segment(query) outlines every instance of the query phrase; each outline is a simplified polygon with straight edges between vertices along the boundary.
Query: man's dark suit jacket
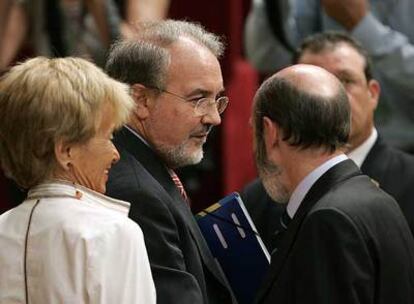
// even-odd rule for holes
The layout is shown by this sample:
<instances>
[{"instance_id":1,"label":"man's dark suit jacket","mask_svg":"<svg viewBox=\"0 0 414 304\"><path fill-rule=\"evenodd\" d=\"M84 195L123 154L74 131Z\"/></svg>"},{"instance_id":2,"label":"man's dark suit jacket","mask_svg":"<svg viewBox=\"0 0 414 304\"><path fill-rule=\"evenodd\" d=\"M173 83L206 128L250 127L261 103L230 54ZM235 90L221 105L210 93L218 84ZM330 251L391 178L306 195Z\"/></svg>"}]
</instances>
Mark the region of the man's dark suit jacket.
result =
<instances>
[{"instance_id":1,"label":"man's dark suit jacket","mask_svg":"<svg viewBox=\"0 0 414 304\"><path fill-rule=\"evenodd\" d=\"M392 196L398 203L408 223L412 233L414 236L414 156L395 149L387 145L379 137L368 154L361 167L361 171L370 177L379 184L379 187ZM256 179L244 188L241 193L241 197L255 224L266 246L270 253L274 248L274 240L278 219L284 210L284 206L276 203L268 196L260 180Z\"/></svg>"},{"instance_id":2,"label":"man's dark suit jacket","mask_svg":"<svg viewBox=\"0 0 414 304\"><path fill-rule=\"evenodd\" d=\"M387 145L379 137L368 154L361 167L361 171L375 180L384 191L393 196L400 206L414 236L414 156L395 149Z\"/></svg>"},{"instance_id":3,"label":"man's dark suit jacket","mask_svg":"<svg viewBox=\"0 0 414 304\"><path fill-rule=\"evenodd\" d=\"M266 303L293 304L297 303L340 304L368 303L373 304L414 304L414 242L408 226L400 209L395 201L373 183L369 177L363 175L351 160L347 160L334 166L319 178L306 195L290 224L281 245L273 256L269 273L257 298L257 303Z\"/></svg>"},{"instance_id":4,"label":"man's dark suit jacket","mask_svg":"<svg viewBox=\"0 0 414 304\"><path fill-rule=\"evenodd\" d=\"M107 187L107 195L130 202L131 206L129 217L140 225L143 231L157 294L157 303L189 304L208 303L232 303L233 299L221 270L213 258L188 206L181 196L162 161L153 150L127 129L123 129L115 135L114 143L119 151L121 158L119 162L112 167Z\"/></svg>"}]
</instances>

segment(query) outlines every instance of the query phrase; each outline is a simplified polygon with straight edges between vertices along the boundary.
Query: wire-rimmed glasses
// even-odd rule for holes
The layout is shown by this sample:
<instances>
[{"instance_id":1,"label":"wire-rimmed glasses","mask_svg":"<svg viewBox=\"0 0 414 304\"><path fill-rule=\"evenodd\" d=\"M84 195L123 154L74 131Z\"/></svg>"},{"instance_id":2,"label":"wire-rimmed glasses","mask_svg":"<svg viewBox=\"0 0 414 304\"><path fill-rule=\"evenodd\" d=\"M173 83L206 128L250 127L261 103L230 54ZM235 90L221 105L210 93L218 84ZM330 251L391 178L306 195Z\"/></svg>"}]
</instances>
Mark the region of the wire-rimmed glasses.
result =
<instances>
[{"instance_id":1,"label":"wire-rimmed glasses","mask_svg":"<svg viewBox=\"0 0 414 304\"><path fill-rule=\"evenodd\" d=\"M226 109L230 99L226 96L222 96L216 99L210 97L204 97L197 99L189 99L172 92L162 89L156 88L154 89L158 90L163 93L169 94L178 98L184 101L193 103L194 107L194 113L198 116L203 116L209 113L214 106L215 106L219 114L222 114Z\"/></svg>"}]
</instances>

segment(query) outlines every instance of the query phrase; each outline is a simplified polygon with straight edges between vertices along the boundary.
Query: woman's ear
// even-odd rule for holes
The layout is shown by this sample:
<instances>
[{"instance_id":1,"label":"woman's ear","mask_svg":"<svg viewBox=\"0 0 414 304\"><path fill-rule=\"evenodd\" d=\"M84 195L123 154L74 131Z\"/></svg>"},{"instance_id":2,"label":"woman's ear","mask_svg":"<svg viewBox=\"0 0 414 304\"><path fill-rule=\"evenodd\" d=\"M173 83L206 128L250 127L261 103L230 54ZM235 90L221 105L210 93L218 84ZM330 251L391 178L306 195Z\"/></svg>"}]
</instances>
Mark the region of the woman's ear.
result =
<instances>
[{"instance_id":1,"label":"woman's ear","mask_svg":"<svg viewBox=\"0 0 414 304\"><path fill-rule=\"evenodd\" d=\"M134 109L135 115L139 118L137 119L143 120L147 118L149 116L150 112L151 99L151 95L148 88L141 84L135 84L131 86L131 93L133 98L135 102L135 111Z\"/></svg>"},{"instance_id":2,"label":"woman's ear","mask_svg":"<svg viewBox=\"0 0 414 304\"><path fill-rule=\"evenodd\" d=\"M57 162L61 168L62 169L66 171L68 171L70 167L71 163L71 155L72 145L66 143L62 140L59 140L59 141L55 143L54 151Z\"/></svg>"}]
</instances>

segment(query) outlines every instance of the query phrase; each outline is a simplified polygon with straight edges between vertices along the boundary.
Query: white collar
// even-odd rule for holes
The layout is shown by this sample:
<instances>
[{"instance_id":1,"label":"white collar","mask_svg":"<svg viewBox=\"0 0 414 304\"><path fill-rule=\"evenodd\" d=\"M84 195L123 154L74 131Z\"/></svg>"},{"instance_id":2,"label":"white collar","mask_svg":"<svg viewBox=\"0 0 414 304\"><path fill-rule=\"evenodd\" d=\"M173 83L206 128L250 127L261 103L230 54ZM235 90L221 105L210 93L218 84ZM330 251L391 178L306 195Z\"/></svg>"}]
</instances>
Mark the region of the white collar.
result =
<instances>
[{"instance_id":1,"label":"white collar","mask_svg":"<svg viewBox=\"0 0 414 304\"><path fill-rule=\"evenodd\" d=\"M370 136L360 145L353 150L348 153L347 154L350 159L353 160L358 167L361 167L365 159L378 138L378 134L376 129L374 127L373 129Z\"/></svg>"},{"instance_id":2,"label":"white collar","mask_svg":"<svg viewBox=\"0 0 414 304\"><path fill-rule=\"evenodd\" d=\"M68 181L53 179L55 180L50 180L35 186L29 190L27 199L56 198L61 197L70 197L85 202L100 205L123 214L127 216L129 211L130 205L129 203L124 201L115 199L102 194L80 185Z\"/></svg>"},{"instance_id":3,"label":"white collar","mask_svg":"<svg viewBox=\"0 0 414 304\"><path fill-rule=\"evenodd\" d=\"M349 158L345 154L341 154L328 160L308 174L298 185L293 192L289 200L287 207L287 212L291 219L293 218L301 203L304 198L310 189L313 185L324 173L337 164Z\"/></svg>"}]
</instances>

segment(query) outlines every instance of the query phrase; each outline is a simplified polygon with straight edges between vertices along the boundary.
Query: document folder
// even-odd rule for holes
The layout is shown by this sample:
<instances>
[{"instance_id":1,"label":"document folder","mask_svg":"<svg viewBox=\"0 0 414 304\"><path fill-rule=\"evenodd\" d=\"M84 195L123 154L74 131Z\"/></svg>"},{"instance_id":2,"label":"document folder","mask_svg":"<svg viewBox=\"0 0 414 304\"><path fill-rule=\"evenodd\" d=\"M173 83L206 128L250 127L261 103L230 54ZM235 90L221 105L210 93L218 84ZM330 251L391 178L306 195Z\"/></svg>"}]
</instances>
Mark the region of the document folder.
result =
<instances>
[{"instance_id":1,"label":"document folder","mask_svg":"<svg viewBox=\"0 0 414 304\"><path fill-rule=\"evenodd\" d=\"M205 209L196 215L197 222L204 236L213 255L217 260L221 266L236 297L239 304L251 304L258 290L269 267L270 261L270 257L238 193L232 193L222 199L217 203Z\"/></svg>"}]
</instances>

